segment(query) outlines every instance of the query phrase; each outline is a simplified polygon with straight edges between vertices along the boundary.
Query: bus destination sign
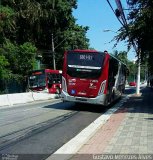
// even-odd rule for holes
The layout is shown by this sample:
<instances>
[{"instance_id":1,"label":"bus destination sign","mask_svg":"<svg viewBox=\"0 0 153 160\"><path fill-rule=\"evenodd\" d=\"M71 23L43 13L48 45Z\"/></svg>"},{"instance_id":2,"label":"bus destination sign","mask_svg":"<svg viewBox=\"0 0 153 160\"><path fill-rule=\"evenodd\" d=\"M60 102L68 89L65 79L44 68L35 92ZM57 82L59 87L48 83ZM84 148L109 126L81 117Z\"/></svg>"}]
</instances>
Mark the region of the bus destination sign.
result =
<instances>
[{"instance_id":1,"label":"bus destination sign","mask_svg":"<svg viewBox=\"0 0 153 160\"><path fill-rule=\"evenodd\" d=\"M91 55L81 54L79 57L80 60L89 60L89 61L93 60L93 56Z\"/></svg>"}]
</instances>

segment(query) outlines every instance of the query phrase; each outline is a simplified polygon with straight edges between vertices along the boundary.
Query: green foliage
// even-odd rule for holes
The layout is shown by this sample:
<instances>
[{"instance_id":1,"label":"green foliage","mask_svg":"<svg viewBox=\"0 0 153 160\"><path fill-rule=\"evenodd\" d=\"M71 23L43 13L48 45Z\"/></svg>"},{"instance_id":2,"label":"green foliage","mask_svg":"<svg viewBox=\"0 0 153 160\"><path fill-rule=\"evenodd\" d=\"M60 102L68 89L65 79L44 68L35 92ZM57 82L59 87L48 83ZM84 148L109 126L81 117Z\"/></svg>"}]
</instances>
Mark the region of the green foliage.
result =
<instances>
[{"instance_id":1,"label":"green foliage","mask_svg":"<svg viewBox=\"0 0 153 160\"><path fill-rule=\"evenodd\" d=\"M34 43L38 50L41 50L43 58L42 59L42 63L46 64L49 68L53 66L52 62L51 43L51 35L53 34L55 39L54 39L57 64L57 68L61 69L61 63L64 51L67 49L79 48L86 49L89 47L89 41L86 37L86 33L89 27L78 26L80 25L75 24L75 19L72 14L73 9L77 9L77 0L45 0L47 1L41 0L17 0L11 1L3 0L2 3L3 6L10 8L15 12L15 36L11 37L11 41L20 45L26 42ZM10 35L5 35L5 38L10 39ZM76 35L72 35L73 32Z\"/></svg>"},{"instance_id":2,"label":"green foliage","mask_svg":"<svg viewBox=\"0 0 153 160\"><path fill-rule=\"evenodd\" d=\"M136 80L137 76L136 78L137 72L137 67L136 63L132 62L133 61L129 61L127 65L129 70L128 82L129 81L136 81Z\"/></svg>"},{"instance_id":3,"label":"green foliage","mask_svg":"<svg viewBox=\"0 0 153 160\"><path fill-rule=\"evenodd\" d=\"M31 44L32 43L27 42L25 43L24 44L19 46L18 61L19 65L20 63L18 70L19 68L19 73L23 75L23 76L28 74L28 72L34 68L35 61L36 51L37 51L36 47Z\"/></svg>"},{"instance_id":4,"label":"green foliage","mask_svg":"<svg viewBox=\"0 0 153 160\"><path fill-rule=\"evenodd\" d=\"M16 27L15 20L15 13L13 9L7 6L6 7L1 5L0 6L1 10L0 15L0 44L2 44L4 42L5 38L9 38L10 39L15 36L15 25Z\"/></svg>"},{"instance_id":5,"label":"green foliage","mask_svg":"<svg viewBox=\"0 0 153 160\"><path fill-rule=\"evenodd\" d=\"M125 64L126 64L129 71L128 81L130 82L131 81L136 81L137 69L137 62L128 60L127 56L127 52L125 51L119 51L121 52L116 51L113 53L114 57L115 57ZM141 80L142 80L144 81L146 77L145 78L146 71L146 67L147 65L145 64L141 66L141 74L140 72L141 76Z\"/></svg>"},{"instance_id":6,"label":"green foliage","mask_svg":"<svg viewBox=\"0 0 153 160\"><path fill-rule=\"evenodd\" d=\"M128 60L127 56L127 52L126 51L122 51L118 52L119 51L114 51L114 54L113 55L122 62L127 65L128 65L129 60Z\"/></svg>"},{"instance_id":7,"label":"green foliage","mask_svg":"<svg viewBox=\"0 0 153 160\"><path fill-rule=\"evenodd\" d=\"M0 61L5 62L2 66L3 67L2 69L6 68L7 66L7 71L4 70L3 74L4 72L7 76L7 73L11 73L10 79L12 77L17 79L21 79L21 77L25 76L31 69L32 71L35 62L36 48L36 47L31 44L32 43L27 42L22 45L19 45L11 43L8 39L4 44L2 48L1 49L2 60Z\"/></svg>"},{"instance_id":8,"label":"green foliage","mask_svg":"<svg viewBox=\"0 0 153 160\"><path fill-rule=\"evenodd\" d=\"M137 50L136 54L138 55L141 51L140 57L141 55L141 62L143 63L146 61L148 61L149 68L151 73L153 74L153 55L152 57L153 51L153 35L152 37L153 29L153 24L152 26L153 20L153 1L151 0L130 0L129 2L128 0L130 11L128 16L128 20L129 22L127 27L121 27L119 30L119 34L114 38L117 40L117 44L120 40L126 40L128 44L128 49L130 49L133 45L133 41L135 44L136 50Z\"/></svg>"},{"instance_id":9,"label":"green foliage","mask_svg":"<svg viewBox=\"0 0 153 160\"><path fill-rule=\"evenodd\" d=\"M10 65L9 64L6 58L4 57L6 56L0 55L0 79L8 79L9 77L9 73L10 75L9 69L8 71L6 67ZM1 51L0 50L0 52L1 52Z\"/></svg>"},{"instance_id":10,"label":"green foliage","mask_svg":"<svg viewBox=\"0 0 153 160\"><path fill-rule=\"evenodd\" d=\"M52 33L54 36L54 41L56 57L56 61L57 69L62 69L63 54L65 50L80 48L81 49L87 49L89 46L89 41L86 37L87 27L80 26L76 24L76 21L72 14L73 10L77 8L77 0L14 0L12 1L4 0L1 1L0 26L0 52L1 64L0 77L8 77L9 79L14 78L18 80L22 80L28 73L31 70L36 67L36 52L39 51L42 56L42 63L48 68L52 68L53 64L52 57L52 48L51 44L52 40Z\"/></svg>"}]
</instances>

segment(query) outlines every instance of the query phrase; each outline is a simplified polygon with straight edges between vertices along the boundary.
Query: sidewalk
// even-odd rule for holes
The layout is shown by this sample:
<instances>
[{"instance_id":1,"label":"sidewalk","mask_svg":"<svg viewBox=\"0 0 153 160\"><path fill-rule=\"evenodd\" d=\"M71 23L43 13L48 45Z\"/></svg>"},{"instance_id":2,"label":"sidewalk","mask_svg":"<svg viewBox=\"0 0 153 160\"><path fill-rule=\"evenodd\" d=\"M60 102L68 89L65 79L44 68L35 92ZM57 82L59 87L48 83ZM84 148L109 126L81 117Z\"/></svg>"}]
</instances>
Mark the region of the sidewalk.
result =
<instances>
[{"instance_id":1,"label":"sidewalk","mask_svg":"<svg viewBox=\"0 0 153 160\"><path fill-rule=\"evenodd\" d=\"M94 159L102 159L107 157L100 156L96 156L96 154L132 154L130 155L137 154L151 154L149 155L144 155L148 157L138 157L140 158L153 159L153 145L153 89L149 88L145 88L140 96L132 95L127 102L125 102L121 108L114 113L111 117L96 133L88 142L84 144L80 150L78 151L76 155L71 158L71 160ZM139 158L137 157L133 157L133 159Z\"/></svg>"}]
</instances>

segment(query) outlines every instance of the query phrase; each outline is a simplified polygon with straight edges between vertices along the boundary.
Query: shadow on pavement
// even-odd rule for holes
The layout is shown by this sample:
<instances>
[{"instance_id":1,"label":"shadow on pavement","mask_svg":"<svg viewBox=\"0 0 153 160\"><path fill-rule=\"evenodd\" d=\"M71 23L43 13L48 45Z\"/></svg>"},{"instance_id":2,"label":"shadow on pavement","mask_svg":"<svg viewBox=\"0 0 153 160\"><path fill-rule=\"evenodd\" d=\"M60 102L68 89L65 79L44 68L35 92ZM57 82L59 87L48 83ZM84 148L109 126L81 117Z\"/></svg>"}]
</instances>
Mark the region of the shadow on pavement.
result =
<instances>
[{"instance_id":1,"label":"shadow on pavement","mask_svg":"<svg viewBox=\"0 0 153 160\"><path fill-rule=\"evenodd\" d=\"M123 97L130 94L133 94L133 96L132 96L124 103L122 107L127 108L127 112L131 112L132 113L136 112L143 113L153 113L153 107L150 106L153 106L153 89L151 88L147 88L147 87L145 88L140 88L142 89L141 91L142 95L138 97L139 96L134 96L135 90L135 88L130 88L126 89ZM101 105L84 104L79 103L67 102L63 102L55 104L48 105L43 107L44 108L58 109L63 110L81 111L97 113L103 113L113 106L113 105L117 104L120 100L119 98L118 100L114 102L110 105L106 107Z\"/></svg>"},{"instance_id":2,"label":"shadow on pavement","mask_svg":"<svg viewBox=\"0 0 153 160\"><path fill-rule=\"evenodd\" d=\"M106 107L107 106L97 105L87 104L79 103L67 102L63 102L55 104L48 105L43 107L44 108L58 109L62 110L66 110L79 111L89 112L98 113L103 113L113 106L114 105L119 102L121 98L115 101L111 104Z\"/></svg>"},{"instance_id":3,"label":"shadow on pavement","mask_svg":"<svg viewBox=\"0 0 153 160\"><path fill-rule=\"evenodd\" d=\"M134 94L129 98L127 102L123 104L122 108L126 108L125 112L132 113L142 113L153 114L153 88L151 88L145 87L147 88L143 88L141 91L141 95L139 96L138 96ZM153 118L149 118L147 119L153 120Z\"/></svg>"}]
</instances>

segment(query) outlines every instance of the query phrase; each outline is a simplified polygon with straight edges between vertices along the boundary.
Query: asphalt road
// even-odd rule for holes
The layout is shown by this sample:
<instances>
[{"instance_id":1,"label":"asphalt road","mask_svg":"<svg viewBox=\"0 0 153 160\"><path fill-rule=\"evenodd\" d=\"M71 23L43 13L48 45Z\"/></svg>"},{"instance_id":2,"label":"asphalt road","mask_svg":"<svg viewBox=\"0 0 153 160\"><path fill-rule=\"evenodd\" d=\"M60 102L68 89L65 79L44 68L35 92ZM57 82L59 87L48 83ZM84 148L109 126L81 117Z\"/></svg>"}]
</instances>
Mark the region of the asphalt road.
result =
<instances>
[{"instance_id":1,"label":"asphalt road","mask_svg":"<svg viewBox=\"0 0 153 160\"><path fill-rule=\"evenodd\" d=\"M37 160L41 159L41 160L46 158L71 139L91 123L97 118L105 112L110 106L108 108L104 108L100 106L81 104L76 104L68 102L64 103L60 102L47 102L32 104L28 104L24 105L16 106L12 108L6 108L0 109L0 153L3 154L9 153L10 154L22 155L22 159L30 159ZM130 87L126 89L125 95L130 94L135 92L135 87Z\"/></svg>"}]
</instances>

